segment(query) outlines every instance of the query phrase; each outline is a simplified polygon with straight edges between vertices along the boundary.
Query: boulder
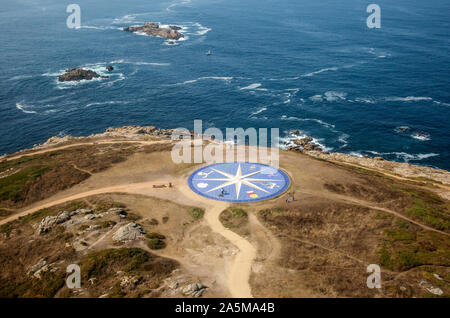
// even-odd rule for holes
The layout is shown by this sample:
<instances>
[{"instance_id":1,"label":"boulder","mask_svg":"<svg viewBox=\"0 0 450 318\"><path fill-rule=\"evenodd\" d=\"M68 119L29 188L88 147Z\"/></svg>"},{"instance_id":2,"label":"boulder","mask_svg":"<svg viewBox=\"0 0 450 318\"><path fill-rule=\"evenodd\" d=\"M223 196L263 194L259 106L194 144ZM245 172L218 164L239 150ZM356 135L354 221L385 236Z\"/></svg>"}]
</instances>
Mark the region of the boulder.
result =
<instances>
[{"instance_id":1,"label":"boulder","mask_svg":"<svg viewBox=\"0 0 450 318\"><path fill-rule=\"evenodd\" d=\"M126 225L121 227L114 233L113 237L112 237L114 241L119 242L125 242L135 240L139 238L142 238L145 233L143 229L139 224L135 223L130 223Z\"/></svg>"},{"instance_id":2,"label":"boulder","mask_svg":"<svg viewBox=\"0 0 450 318\"><path fill-rule=\"evenodd\" d=\"M192 283L194 284L189 284L184 286L182 290L182 293L186 296L201 297L206 289L208 287L200 283Z\"/></svg>"},{"instance_id":3,"label":"boulder","mask_svg":"<svg viewBox=\"0 0 450 318\"><path fill-rule=\"evenodd\" d=\"M42 219L40 223L36 224L35 224L34 228L38 230L39 234L43 234L48 232L56 225L61 224L69 220L70 220L71 216L69 212L65 211L61 211L55 216L48 216Z\"/></svg>"}]
</instances>

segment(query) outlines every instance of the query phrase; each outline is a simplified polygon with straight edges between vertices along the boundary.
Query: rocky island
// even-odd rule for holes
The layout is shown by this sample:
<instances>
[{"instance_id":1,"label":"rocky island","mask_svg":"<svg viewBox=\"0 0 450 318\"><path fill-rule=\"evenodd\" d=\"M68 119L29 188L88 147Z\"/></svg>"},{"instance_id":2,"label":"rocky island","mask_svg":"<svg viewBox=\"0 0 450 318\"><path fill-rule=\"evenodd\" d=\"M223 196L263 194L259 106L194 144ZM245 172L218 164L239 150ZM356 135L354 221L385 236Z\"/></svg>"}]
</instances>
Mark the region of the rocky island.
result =
<instances>
[{"instance_id":1,"label":"rocky island","mask_svg":"<svg viewBox=\"0 0 450 318\"><path fill-rule=\"evenodd\" d=\"M58 81L60 82L75 81L87 80L91 80L95 78L107 78L109 77L99 75L99 74L93 71L80 68L72 68L74 69L69 69L63 74L58 77Z\"/></svg>"},{"instance_id":2,"label":"rocky island","mask_svg":"<svg viewBox=\"0 0 450 318\"><path fill-rule=\"evenodd\" d=\"M182 29L177 26L170 26L167 28L161 28L158 23L148 22L141 26L130 26L123 29L125 31L135 33L143 33L147 35L160 37L165 38L171 40L178 40L185 37L183 34L178 31Z\"/></svg>"}]
</instances>

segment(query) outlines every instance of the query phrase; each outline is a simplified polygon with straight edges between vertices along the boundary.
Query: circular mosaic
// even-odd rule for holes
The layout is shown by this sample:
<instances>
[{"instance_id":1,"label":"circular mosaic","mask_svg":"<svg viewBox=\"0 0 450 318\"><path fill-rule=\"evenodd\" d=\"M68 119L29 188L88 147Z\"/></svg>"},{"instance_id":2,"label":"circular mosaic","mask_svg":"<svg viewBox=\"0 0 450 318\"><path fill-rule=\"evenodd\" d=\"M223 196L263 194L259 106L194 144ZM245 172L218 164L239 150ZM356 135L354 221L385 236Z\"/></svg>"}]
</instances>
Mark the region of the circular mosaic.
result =
<instances>
[{"instance_id":1,"label":"circular mosaic","mask_svg":"<svg viewBox=\"0 0 450 318\"><path fill-rule=\"evenodd\" d=\"M286 173L278 169L271 166L257 163L241 162L230 162L210 165L202 168L192 173L188 180L190 188L199 195L215 200L231 202L251 202L264 200L278 196L288 189L290 184L290 180Z\"/></svg>"}]
</instances>

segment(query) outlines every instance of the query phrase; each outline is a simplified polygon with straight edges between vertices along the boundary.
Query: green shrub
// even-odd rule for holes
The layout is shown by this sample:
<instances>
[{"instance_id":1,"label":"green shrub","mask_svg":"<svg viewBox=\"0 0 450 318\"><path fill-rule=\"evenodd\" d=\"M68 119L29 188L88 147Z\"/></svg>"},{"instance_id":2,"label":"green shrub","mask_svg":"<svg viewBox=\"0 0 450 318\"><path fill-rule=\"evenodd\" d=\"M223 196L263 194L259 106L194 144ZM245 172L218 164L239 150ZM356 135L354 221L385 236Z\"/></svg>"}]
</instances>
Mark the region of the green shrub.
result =
<instances>
[{"instance_id":1,"label":"green shrub","mask_svg":"<svg viewBox=\"0 0 450 318\"><path fill-rule=\"evenodd\" d=\"M38 178L50 169L50 166L33 166L24 168L13 174L7 177L0 179L0 200L9 200L15 202L23 201L25 197L27 189L31 182Z\"/></svg>"},{"instance_id":2,"label":"green shrub","mask_svg":"<svg viewBox=\"0 0 450 318\"><path fill-rule=\"evenodd\" d=\"M145 237L151 239L156 239L154 238L164 240L166 237L164 235L157 233L151 232L153 233L149 233L145 235Z\"/></svg>"},{"instance_id":3,"label":"green shrub","mask_svg":"<svg viewBox=\"0 0 450 318\"><path fill-rule=\"evenodd\" d=\"M98 225L102 228L107 228L115 226L117 223L114 221L111 220L109 221L98 222L97 225Z\"/></svg>"},{"instance_id":4,"label":"green shrub","mask_svg":"<svg viewBox=\"0 0 450 318\"><path fill-rule=\"evenodd\" d=\"M162 249L166 247L166 243L162 240L157 238L152 238L154 239L150 239L147 243L147 245L150 249L155 250Z\"/></svg>"},{"instance_id":5,"label":"green shrub","mask_svg":"<svg viewBox=\"0 0 450 318\"><path fill-rule=\"evenodd\" d=\"M189 211L190 214L194 220L201 220L199 219L203 218L205 211L203 209L199 208L191 208Z\"/></svg>"},{"instance_id":6,"label":"green shrub","mask_svg":"<svg viewBox=\"0 0 450 318\"><path fill-rule=\"evenodd\" d=\"M231 208L230 210L231 214L235 217L247 217L247 211L246 213L243 209L235 208Z\"/></svg>"}]
</instances>

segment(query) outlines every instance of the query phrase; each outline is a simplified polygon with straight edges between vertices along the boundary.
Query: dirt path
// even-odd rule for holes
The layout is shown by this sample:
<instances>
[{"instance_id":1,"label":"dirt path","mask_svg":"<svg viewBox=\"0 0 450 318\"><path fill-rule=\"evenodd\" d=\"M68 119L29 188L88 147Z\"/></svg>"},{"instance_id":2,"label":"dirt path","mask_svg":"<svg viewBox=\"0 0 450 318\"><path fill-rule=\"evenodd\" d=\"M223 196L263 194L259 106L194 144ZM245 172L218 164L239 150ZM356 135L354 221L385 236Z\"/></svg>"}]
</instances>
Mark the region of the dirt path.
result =
<instances>
[{"instance_id":1,"label":"dirt path","mask_svg":"<svg viewBox=\"0 0 450 318\"><path fill-rule=\"evenodd\" d=\"M85 198L91 196L102 194L113 193L133 193L137 190L144 188L147 189L152 189L153 184L164 183L164 181L158 180L154 180L156 181L139 183L114 186L102 188L80 193L72 195L59 199L35 206L35 207L22 211L7 218L0 221L0 225L2 225L15 220L19 218L38 211L42 209L48 208L68 202L76 200Z\"/></svg>"},{"instance_id":2,"label":"dirt path","mask_svg":"<svg viewBox=\"0 0 450 318\"><path fill-rule=\"evenodd\" d=\"M256 249L252 244L242 237L235 233L225 228L219 220L219 216L222 211L225 210L228 205L229 204L219 203L206 211L205 218L207 222L213 231L223 236L241 250L236 256L229 273L228 280L228 288L232 297L239 298L251 298L252 296L249 282L253 261L256 256Z\"/></svg>"},{"instance_id":3,"label":"dirt path","mask_svg":"<svg viewBox=\"0 0 450 318\"><path fill-rule=\"evenodd\" d=\"M205 212L205 220L211 228L213 232L217 233L224 237L237 247L240 251L236 256L231 267L227 280L227 286L232 297L241 298L248 298L252 297L249 281L252 265L256 255L256 249L252 244L240 236L224 227L219 220L220 213L228 207L227 203L211 201ZM45 203L26 210L0 221L0 225L13 221L19 218L46 208L95 195L111 193L132 193L130 194L140 193L144 190L148 195L152 194L158 198L158 191L168 191L164 189L154 189L152 185L159 184L163 184L166 180L154 180L150 182L147 182L114 186L97 189L72 195ZM204 199L193 193L183 193L193 200L204 204ZM173 183L176 189L177 184Z\"/></svg>"}]
</instances>

